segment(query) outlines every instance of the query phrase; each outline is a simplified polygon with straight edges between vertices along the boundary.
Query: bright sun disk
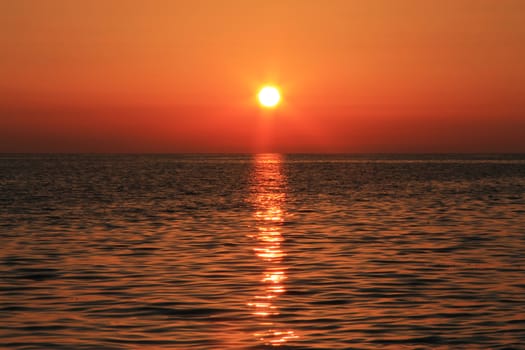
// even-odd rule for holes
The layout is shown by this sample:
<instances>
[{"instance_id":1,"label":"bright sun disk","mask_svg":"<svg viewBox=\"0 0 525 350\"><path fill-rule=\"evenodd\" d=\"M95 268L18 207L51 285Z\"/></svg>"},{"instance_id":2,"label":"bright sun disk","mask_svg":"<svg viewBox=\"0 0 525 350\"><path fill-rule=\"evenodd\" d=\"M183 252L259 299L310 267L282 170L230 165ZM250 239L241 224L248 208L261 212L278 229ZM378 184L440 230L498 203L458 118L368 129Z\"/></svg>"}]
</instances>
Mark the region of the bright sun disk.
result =
<instances>
[{"instance_id":1,"label":"bright sun disk","mask_svg":"<svg viewBox=\"0 0 525 350\"><path fill-rule=\"evenodd\" d=\"M279 90L276 87L272 86L265 86L259 91L258 95L258 99L260 103L263 107L272 108L276 106L277 106L280 101L281 97Z\"/></svg>"}]
</instances>

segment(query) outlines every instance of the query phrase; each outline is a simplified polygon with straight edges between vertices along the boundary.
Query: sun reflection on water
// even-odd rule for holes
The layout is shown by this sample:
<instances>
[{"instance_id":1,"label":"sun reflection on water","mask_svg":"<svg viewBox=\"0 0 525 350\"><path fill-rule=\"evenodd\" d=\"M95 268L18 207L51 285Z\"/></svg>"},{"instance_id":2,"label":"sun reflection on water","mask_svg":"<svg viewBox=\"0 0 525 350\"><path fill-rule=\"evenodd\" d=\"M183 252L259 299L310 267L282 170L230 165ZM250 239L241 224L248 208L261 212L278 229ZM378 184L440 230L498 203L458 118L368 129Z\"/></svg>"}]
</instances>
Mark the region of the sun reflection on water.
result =
<instances>
[{"instance_id":1,"label":"sun reflection on water","mask_svg":"<svg viewBox=\"0 0 525 350\"><path fill-rule=\"evenodd\" d=\"M252 309L252 313L260 320L259 325L260 330L253 335L266 345L279 346L297 337L294 331L287 329L272 321L272 316L280 315L277 303L278 297L285 292L286 268L283 264L283 259L286 255L281 245L284 239L281 230L284 219L284 211L283 207L286 197L286 182L281 169L282 161L281 156L276 154L262 154L256 156L253 174L253 202L256 209L254 215L258 231L252 237L257 241L253 251L265 268L260 280L262 289L248 304Z\"/></svg>"}]
</instances>

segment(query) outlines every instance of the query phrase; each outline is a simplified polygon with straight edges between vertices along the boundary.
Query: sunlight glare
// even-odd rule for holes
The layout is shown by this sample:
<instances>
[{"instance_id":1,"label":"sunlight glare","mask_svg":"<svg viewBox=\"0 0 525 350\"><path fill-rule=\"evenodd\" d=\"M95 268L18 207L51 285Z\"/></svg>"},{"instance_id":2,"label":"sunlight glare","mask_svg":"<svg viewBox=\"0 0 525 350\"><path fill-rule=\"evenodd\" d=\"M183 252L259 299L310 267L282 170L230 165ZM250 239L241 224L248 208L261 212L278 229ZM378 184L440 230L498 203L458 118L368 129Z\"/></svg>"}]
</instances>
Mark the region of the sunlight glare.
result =
<instances>
[{"instance_id":1,"label":"sunlight glare","mask_svg":"<svg viewBox=\"0 0 525 350\"><path fill-rule=\"evenodd\" d=\"M272 108L276 107L279 103L281 99L281 96L279 91L276 87L272 86L265 86L259 91L258 96L259 103L264 107L268 108Z\"/></svg>"}]
</instances>

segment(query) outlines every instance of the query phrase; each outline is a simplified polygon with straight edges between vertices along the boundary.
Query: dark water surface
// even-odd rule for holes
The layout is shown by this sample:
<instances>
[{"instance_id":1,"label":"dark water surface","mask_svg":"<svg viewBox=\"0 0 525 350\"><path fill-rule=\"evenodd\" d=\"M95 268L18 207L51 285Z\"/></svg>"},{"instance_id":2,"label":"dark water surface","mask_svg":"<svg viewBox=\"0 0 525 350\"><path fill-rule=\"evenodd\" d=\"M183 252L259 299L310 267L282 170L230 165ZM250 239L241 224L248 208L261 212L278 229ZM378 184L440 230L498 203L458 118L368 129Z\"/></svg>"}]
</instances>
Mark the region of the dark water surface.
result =
<instances>
[{"instance_id":1,"label":"dark water surface","mask_svg":"<svg viewBox=\"0 0 525 350\"><path fill-rule=\"evenodd\" d=\"M525 156L267 156L128 156L0 155L0 348L13 349L266 349L278 344L284 349L525 349Z\"/></svg>"}]
</instances>

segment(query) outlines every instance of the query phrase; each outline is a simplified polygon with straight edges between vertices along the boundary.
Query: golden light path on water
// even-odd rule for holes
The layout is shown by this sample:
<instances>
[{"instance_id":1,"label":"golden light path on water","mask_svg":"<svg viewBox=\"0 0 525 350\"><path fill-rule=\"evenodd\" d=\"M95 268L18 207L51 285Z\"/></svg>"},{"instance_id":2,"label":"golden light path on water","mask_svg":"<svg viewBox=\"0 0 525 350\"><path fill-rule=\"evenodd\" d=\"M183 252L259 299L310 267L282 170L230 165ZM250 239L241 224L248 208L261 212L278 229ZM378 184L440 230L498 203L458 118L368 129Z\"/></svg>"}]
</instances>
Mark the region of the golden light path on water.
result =
<instances>
[{"instance_id":1,"label":"golden light path on water","mask_svg":"<svg viewBox=\"0 0 525 350\"><path fill-rule=\"evenodd\" d=\"M264 266L264 271L261 277L261 290L248 304L253 314L260 320L259 327L260 331L253 333L255 337L266 345L278 346L298 337L293 330L287 329L272 321L272 317L279 315L278 300L279 296L285 292L286 270L283 260L286 254L281 245L284 239L281 230L284 219L284 205L286 198L286 181L282 171L282 157L277 154L262 154L256 156L253 174L253 199L255 207L256 232L251 237L257 242L253 249L256 256Z\"/></svg>"}]
</instances>

